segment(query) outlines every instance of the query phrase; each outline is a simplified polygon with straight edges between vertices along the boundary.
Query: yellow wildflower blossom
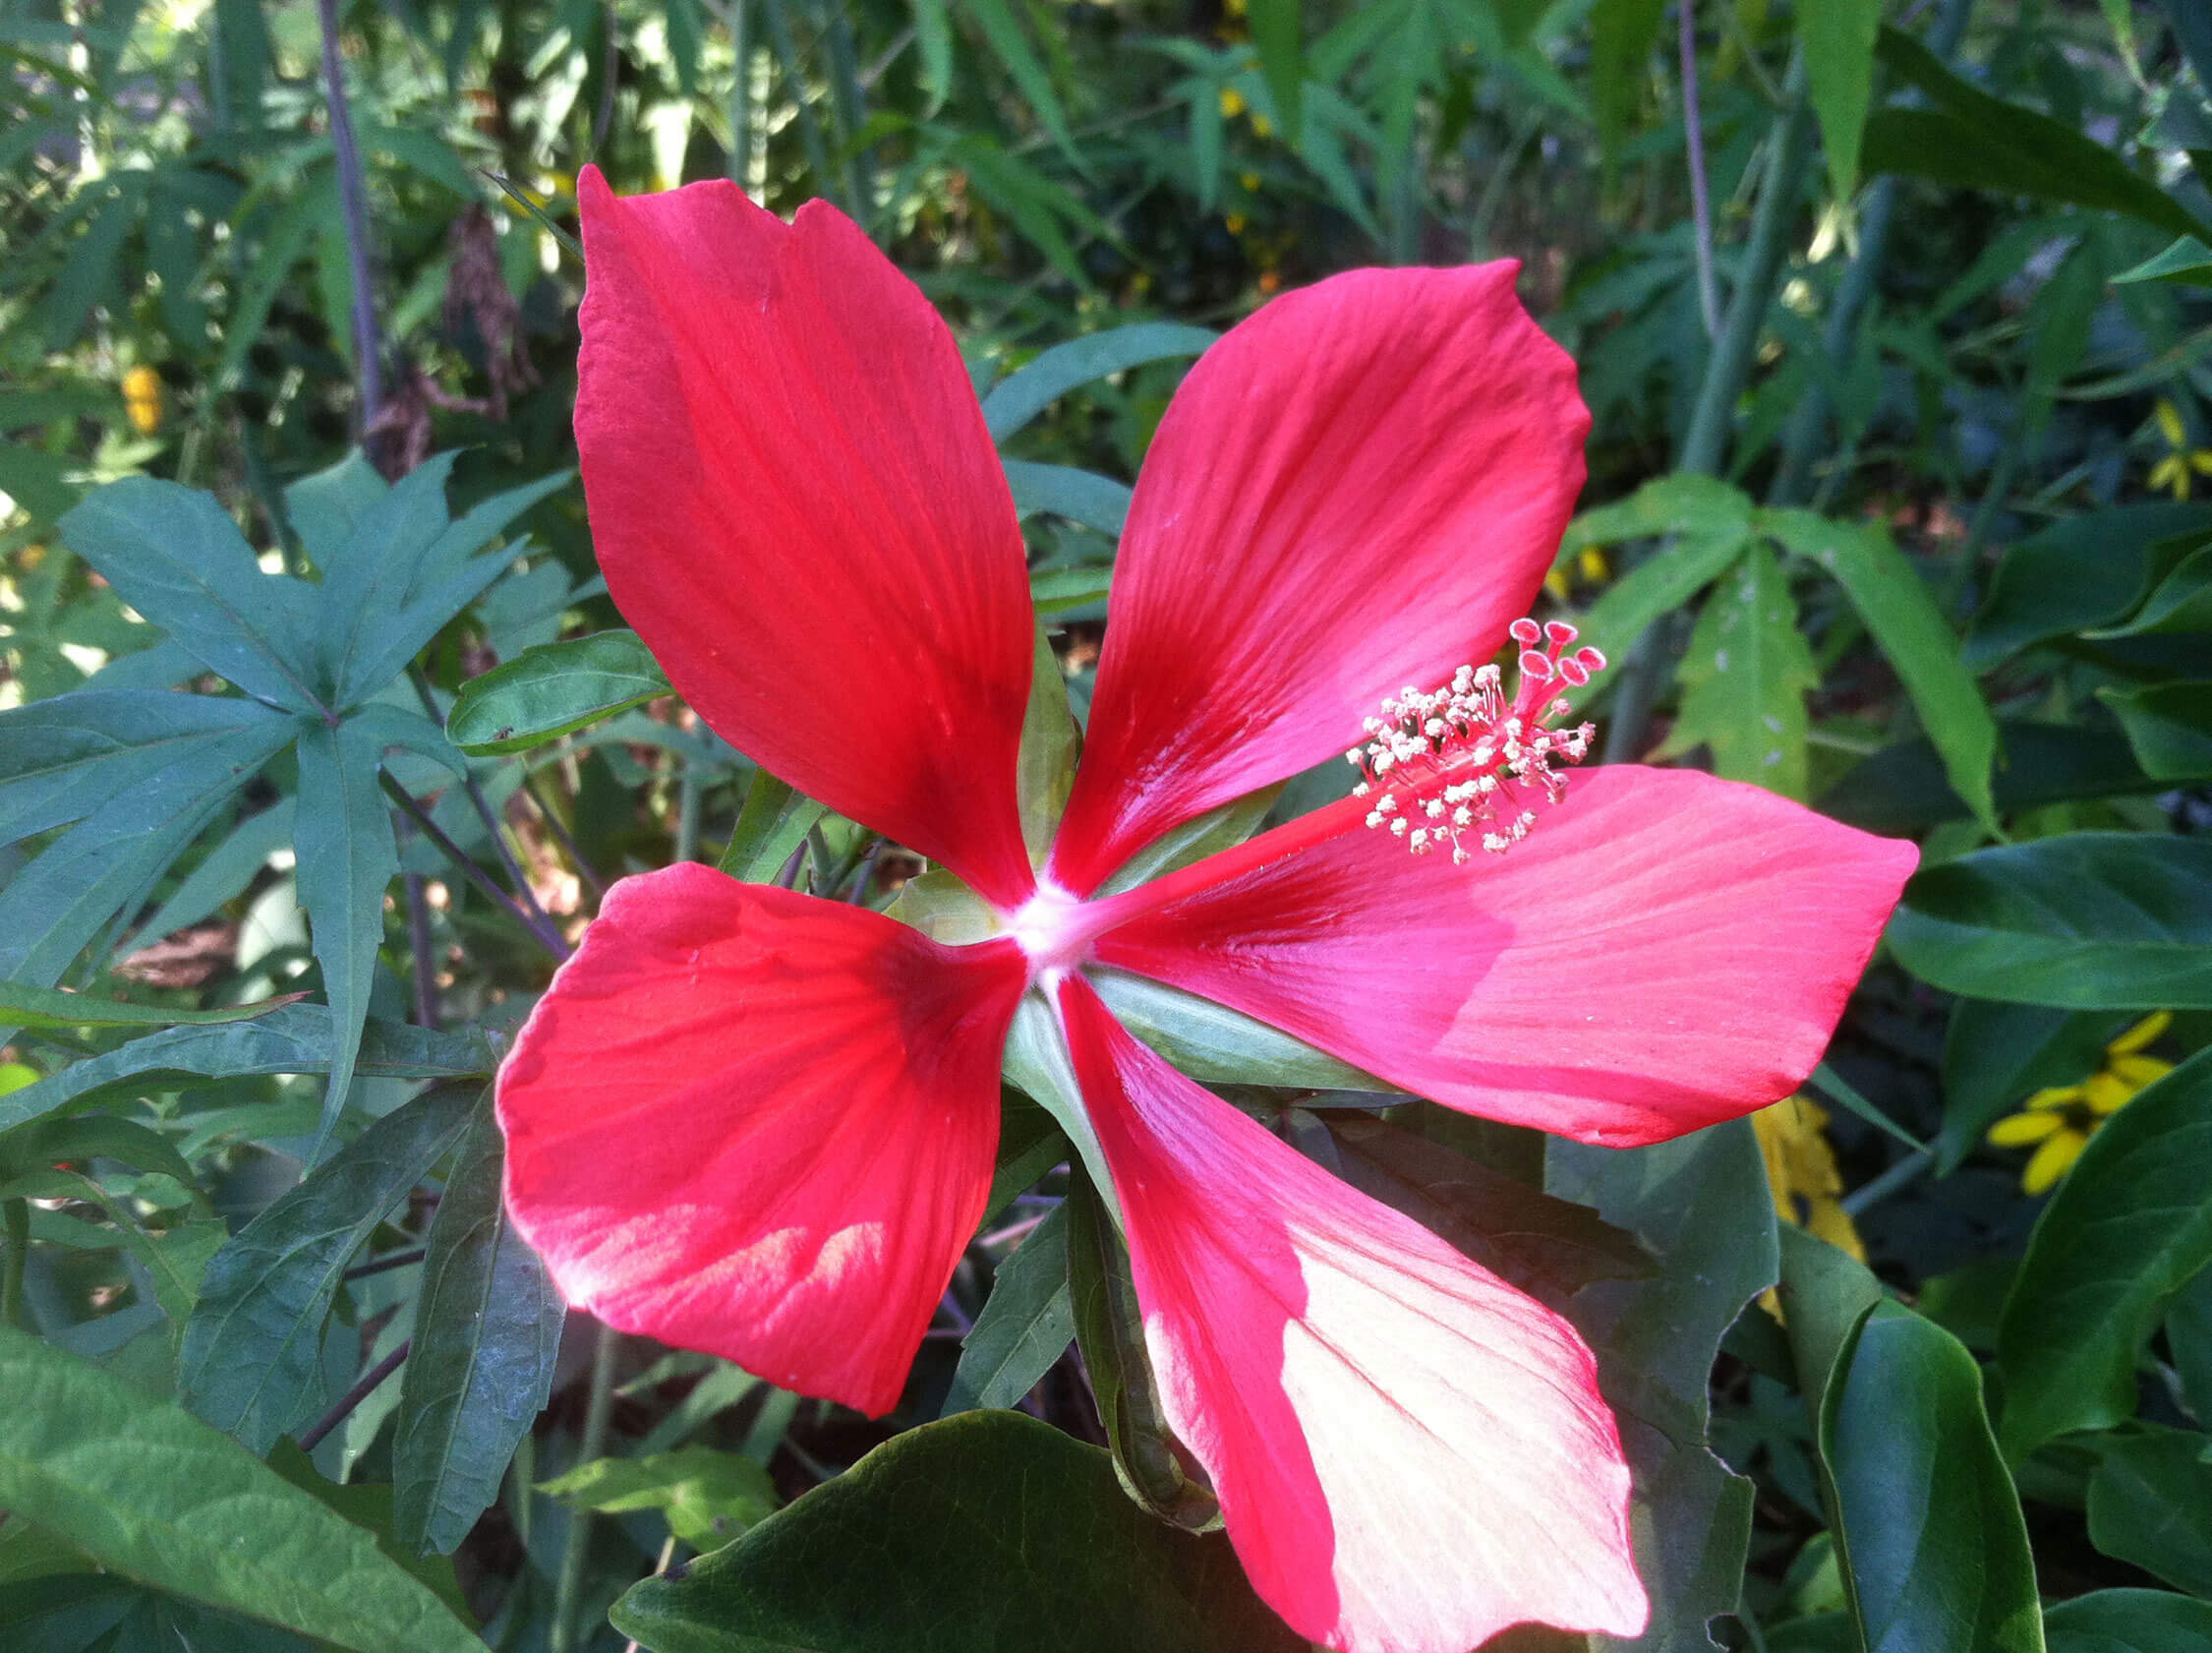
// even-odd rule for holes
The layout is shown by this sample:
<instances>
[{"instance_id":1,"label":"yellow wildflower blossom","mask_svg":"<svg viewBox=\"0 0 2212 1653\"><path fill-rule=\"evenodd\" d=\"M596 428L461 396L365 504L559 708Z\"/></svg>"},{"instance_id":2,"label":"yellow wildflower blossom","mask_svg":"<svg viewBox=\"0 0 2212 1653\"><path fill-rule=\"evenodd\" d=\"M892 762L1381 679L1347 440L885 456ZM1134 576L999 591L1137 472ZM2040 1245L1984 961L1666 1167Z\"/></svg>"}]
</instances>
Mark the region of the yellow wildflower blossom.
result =
<instances>
[{"instance_id":1,"label":"yellow wildflower blossom","mask_svg":"<svg viewBox=\"0 0 2212 1653\"><path fill-rule=\"evenodd\" d=\"M1587 545L1571 561L1573 576L1569 574L1569 563L1556 566L1545 575L1545 589L1556 601L1567 602L1575 585L1597 588L1608 583L1612 576L1608 560L1601 547Z\"/></svg>"},{"instance_id":2,"label":"yellow wildflower blossom","mask_svg":"<svg viewBox=\"0 0 2212 1653\"><path fill-rule=\"evenodd\" d=\"M2181 413L2172 401L2161 398L2154 409L2154 421L2170 451L2153 465L2148 478L2150 489L2169 491L2176 500L2184 502L2190 498L2195 474L2212 477L2212 449L2189 448L2187 435Z\"/></svg>"},{"instance_id":3,"label":"yellow wildflower blossom","mask_svg":"<svg viewBox=\"0 0 2212 1653\"><path fill-rule=\"evenodd\" d=\"M1793 1095L1750 1115L1766 1167L1771 1193L1778 1216L1863 1263L1868 1255L1851 1217L1841 1205L1843 1182L1825 1132L1828 1112L1802 1095ZM1782 1315L1777 1294L1772 1288L1761 1297L1762 1305L1778 1320Z\"/></svg>"},{"instance_id":4,"label":"yellow wildflower blossom","mask_svg":"<svg viewBox=\"0 0 2212 1653\"><path fill-rule=\"evenodd\" d=\"M162 384L158 373L149 366L138 365L125 372L121 383L127 418L133 430L142 435L150 435L159 428L163 415Z\"/></svg>"},{"instance_id":5,"label":"yellow wildflower blossom","mask_svg":"<svg viewBox=\"0 0 2212 1653\"><path fill-rule=\"evenodd\" d=\"M2027 1098L2020 1111L1998 1121L1987 1133L1987 1142L1999 1148L2034 1148L2021 1174L2022 1189L2029 1195L2043 1195L2070 1169L2102 1123L2146 1087L2173 1070L2173 1063L2141 1053L2164 1033L2173 1019L2171 1011L2160 1010L2140 1020L2107 1045L2105 1067L2076 1085L2044 1088Z\"/></svg>"}]
</instances>

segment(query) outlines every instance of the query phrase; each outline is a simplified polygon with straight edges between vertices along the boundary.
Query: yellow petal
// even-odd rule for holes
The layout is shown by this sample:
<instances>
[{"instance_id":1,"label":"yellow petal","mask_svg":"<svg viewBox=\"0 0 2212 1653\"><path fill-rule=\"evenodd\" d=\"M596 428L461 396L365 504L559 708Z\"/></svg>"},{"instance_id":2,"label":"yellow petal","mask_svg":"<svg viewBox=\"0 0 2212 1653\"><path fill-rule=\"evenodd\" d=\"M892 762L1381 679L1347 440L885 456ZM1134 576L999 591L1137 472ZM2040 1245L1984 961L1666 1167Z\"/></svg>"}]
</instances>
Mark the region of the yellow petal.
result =
<instances>
[{"instance_id":1,"label":"yellow petal","mask_svg":"<svg viewBox=\"0 0 2212 1653\"><path fill-rule=\"evenodd\" d=\"M2200 474L2212 476L2212 450L2201 449L2190 452L2188 459L2189 465Z\"/></svg>"},{"instance_id":2,"label":"yellow petal","mask_svg":"<svg viewBox=\"0 0 2212 1653\"><path fill-rule=\"evenodd\" d=\"M2092 1078L2085 1087L2086 1100L2090 1108L2099 1115L2111 1115L2132 1097L2138 1088L2131 1086L2116 1074L2100 1073Z\"/></svg>"},{"instance_id":3,"label":"yellow petal","mask_svg":"<svg viewBox=\"0 0 2212 1653\"><path fill-rule=\"evenodd\" d=\"M2185 441L2185 431L2180 411L2171 400L2161 398L2155 405L2154 418L2161 433L2170 447L2181 448Z\"/></svg>"},{"instance_id":4,"label":"yellow petal","mask_svg":"<svg viewBox=\"0 0 2212 1653\"><path fill-rule=\"evenodd\" d=\"M2174 1064L2158 1058L2139 1055L2117 1055L2110 1062L2110 1071L2127 1084L2131 1090L2139 1090L2157 1081L2173 1071Z\"/></svg>"},{"instance_id":5,"label":"yellow petal","mask_svg":"<svg viewBox=\"0 0 2212 1653\"><path fill-rule=\"evenodd\" d=\"M2070 1169L2086 1146L2088 1140L2085 1134L2069 1129L2054 1134L2032 1155L2022 1173L2022 1191L2032 1196L2047 1192Z\"/></svg>"},{"instance_id":6,"label":"yellow petal","mask_svg":"<svg viewBox=\"0 0 2212 1653\"><path fill-rule=\"evenodd\" d=\"M1585 582L1593 585L1603 584L1611 578L1609 563L1601 548L1591 546L1578 553L1577 568Z\"/></svg>"},{"instance_id":7,"label":"yellow petal","mask_svg":"<svg viewBox=\"0 0 2212 1653\"><path fill-rule=\"evenodd\" d=\"M2158 1010L2143 1018L2107 1044L2106 1049L2114 1055L2125 1054L2140 1050L2157 1040L2171 1025L2173 1013L2169 1010Z\"/></svg>"},{"instance_id":8,"label":"yellow petal","mask_svg":"<svg viewBox=\"0 0 2212 1653\"><path fill-rule=\"evenodd\" d=\"M1220 91L1219 104L1221 115L1232 120L1246 109L1246 100L1235 89L1225 87ZM2177 435L2169 439L2169 445L2179 445L2181 438ZM2179 431L2179 415L2175 414L2176 430Z\"/></svg>"},{"instance_id":9,"label":"yellow petal","mask_svg":"<svg viewBox=\"0 0 2212 1653\"><path fill-rule=\"evenodd\" d=\"M1567 601L1570 591L1567 575L1561 570L1555 568L1545 574L1544 585L1546 592L1556 600L1562 602Z\"/></svg>"},{"instance_id":10,"label":"yellow petal","mask_svg":"<svg viewBox=\"0 0 2212 1653\"><path fill-rule=\"evenodd\" d=\"M2002 1119L1990 1128L1986 1139L1992 1146L2007 1148L2024 1147L2042 1141L2062 1129L2065 1123L2063 1115L2053 1112L2018 1113Z\"/></svg>"},{"instance_id":11,"label":"yellow petal","mask_svg":"<svg viewBox=\"0 0 2212 1653\"><path fill-rule=\"evenodd\" d=\"M2023 1105L2030 1109L2062 1108L2084 1098L2086 1086L2078 1084L2072 1086L2045 1088L2032 1094Z\"/></svg>"}]
</instances>

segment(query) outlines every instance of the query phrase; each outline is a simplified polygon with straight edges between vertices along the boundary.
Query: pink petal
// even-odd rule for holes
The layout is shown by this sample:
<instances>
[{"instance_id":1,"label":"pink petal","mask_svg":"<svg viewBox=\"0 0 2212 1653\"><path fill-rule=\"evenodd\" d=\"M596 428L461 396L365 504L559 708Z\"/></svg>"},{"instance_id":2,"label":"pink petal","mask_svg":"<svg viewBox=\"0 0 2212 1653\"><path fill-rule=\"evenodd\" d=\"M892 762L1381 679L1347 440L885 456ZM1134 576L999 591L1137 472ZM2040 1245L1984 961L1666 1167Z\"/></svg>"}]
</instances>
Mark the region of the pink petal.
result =
<instances>
[{"instance_id":1,"label":"pink petal","mask_svg":"<svg viewBox=\"0 0 2212 1653\"><path fill-rule=\"evenodd\" d=\"M1101 905L1093 915L1098 959L1208 997L1273 1025L1405 1089L1463 1110L1613 1147L1661 1141L1787 1096L1815 1066L1918 856L1913 846L1848 829L1769 793L1690 771L1610 767L1579 773L1523 844L1455 868L1444 854L1415 857L1395 839L1362 825L1363 800L1346 801Z\"/></svg>"},{"instance_id":2,"label":"pink petal","mask_svg":"<svg viewBox=\"0 0 2212 1653\"><path fill-rule=\"evenodd\" d=\"M1054 877L1085 895L1137 848L1179 822L1351 747L1382 699L1411 683L1431 689L1461 664L1485 661L1537 593L1583 482L1588 415L1576 391L1574 364L1525 314L1514 294L1515 263L1446 269L1361 269L1273 301L1207 351L1175 396L1144 462L1120 551L1083 762L1054 855Z\"/></svg>"},{"instance_id":3,"label":"pink petal","mask_svg":"<svg viewBox=\"0 0 2212 1653\"><path fill-rule=\"evenodd\" d=\"M1122 1202L1147 1341L1170 1423L1214 1480L1231 1539L1255 1588L1298 1633L1350 1653L1459 1653L1523 1620L1626 1635L1641 1631L1648 1609L1630 1558L1629 1474L1588 1350L1569 1325L1407 1218L1336 1181L1249 1119L1169 1068L1123 1031L1079 976L1060 991L1075 1063Z\"/></svg>"},{"instance_id":4,"label":"pink petal","mask_svg":"<svg viewBox=\"0 0 2212 1653\"><path fill-rule=\"evenodd\" d=\"M846 217L815 201L787 227L725 181L618 201L590 167L578 182L589 267L575 422L595 546L614 599L690 705L727 740L801 791L951 868L1003 906L1018 903L1033 888L1015 802L1016 754L1029 686L1033 632L1021 543L1009 490L954 340L935 311Z\"/></svg>"},{"instance_id":5,"label":"pink petal","mask_svg":"<svg viewBox=\"0 0 2212 1653\"><path fill-rule=\"evenodd\" d=\"M1025 973L1011 943L951 950L871 912L739 882L687 862L616 883L580 948L529 1019L497 1079L509 1210L565 1297L618 1328L726 1357L775 1384L880 1414L896 1404L916 1347L984 1206L996 1152L1000 1050Z\"/></svg>"}]
</instances>

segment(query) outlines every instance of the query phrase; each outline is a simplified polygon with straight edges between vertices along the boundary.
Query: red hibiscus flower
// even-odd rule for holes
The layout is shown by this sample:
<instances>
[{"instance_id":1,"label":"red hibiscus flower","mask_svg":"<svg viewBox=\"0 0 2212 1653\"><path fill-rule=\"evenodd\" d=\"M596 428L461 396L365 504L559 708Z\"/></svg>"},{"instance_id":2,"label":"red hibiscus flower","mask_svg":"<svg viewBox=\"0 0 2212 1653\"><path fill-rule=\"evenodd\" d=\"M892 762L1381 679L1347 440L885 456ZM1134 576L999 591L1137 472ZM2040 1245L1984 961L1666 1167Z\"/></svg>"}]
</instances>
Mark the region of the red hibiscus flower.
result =
<instances>
[{"instance_id":1,"label":"red hibiscus flower","mask_svg":"<svg viewBox=\"0 0 2212 1653\"><path fill-rule=\"evenodd\" d=\"M1521 1620L1625 1635L1647 1619L1627 1537L1628 1473L1586 1348L1570 1326L1405 1217L1343 1185L1136 1042L1109 1010L1098 984L1145 976L1245 1012L1410 1092L1470 1111L1612 1146L1657 1142L1783 1097L1815 1064L1916 855L1757 791L1693 773L1614 766L1559 781L1581 738L1547 727L1546 684L1599 664L1522 623L1582 484L1587 421L1569 361L1519 309L1512 266L1355 271L1274 301L1203 355L1174 399L1146 457L1121 546L1083 759L1041 871L1023 847L1016 776L1034 638L1017 513L952 336L929 306L844 216L813 203L787 227L723 183L620 202L589 171L581 182L589 275L576 423L595 542L614 598L701 718L769 772L957 874L1000 916L1001 934L950 947L880 915L681 865L621 882L526 1027L499 1079L510 1209L566 1295L617 1327L726 1356L779 1385L886 1412L983 1208L993 1169L1003 1044L1025 992L1051 1004L1117 1197L1168 1419L1213 1480L1231 1537L1256 1588L1300 1633L1352 1653L1455 1653ZM1363 743L1366 793L1133 889L1099 893L1132 854L1199 814ZM1532 686L1508 700L1484 663L1512 635Z\"/></svg>"}]
</instances>

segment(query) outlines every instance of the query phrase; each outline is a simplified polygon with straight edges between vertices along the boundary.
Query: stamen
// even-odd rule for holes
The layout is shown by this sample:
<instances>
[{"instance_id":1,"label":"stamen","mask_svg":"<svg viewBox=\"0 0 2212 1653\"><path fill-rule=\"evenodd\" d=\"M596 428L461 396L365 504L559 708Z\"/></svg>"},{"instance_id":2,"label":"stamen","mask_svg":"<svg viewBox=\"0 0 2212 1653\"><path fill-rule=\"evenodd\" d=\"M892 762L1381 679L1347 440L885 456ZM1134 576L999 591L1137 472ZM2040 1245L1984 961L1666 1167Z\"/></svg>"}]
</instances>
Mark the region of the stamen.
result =
<instances>
[{"instance_id":1,"label":"stamen","mask_svg":"<svg viewBox=\"0 0 2212 1653\"><path fill-rule=\"evenodd\" d=\"M1382 703L1382 716L1364 721L1370 740L1345 755L1363 774L1354 796L1374 799L1364 820L1369 828L1385 828L1418 856L1448 844L1455 865L1472 858L1462 834L1475 838L1485 852L1500 854L1527 837L1538 818L1533 802L1557 803L1567 788L1561 769L1581 762L1591 748L1594 725L1554 730L1549 724L1569 712L1569 701L1553 693L1559 684L1580 688L1607 664L1601 651L1587 645L1568 653L1579 633L1567 622L1521 619L1508 629L1520 649L1518 690L1508 698L1497 666L1460 666L1446 685L1428 694L1410 686ZM1409 814L1426 824L1409 830Z\"/></svg>"}]
</instances>

